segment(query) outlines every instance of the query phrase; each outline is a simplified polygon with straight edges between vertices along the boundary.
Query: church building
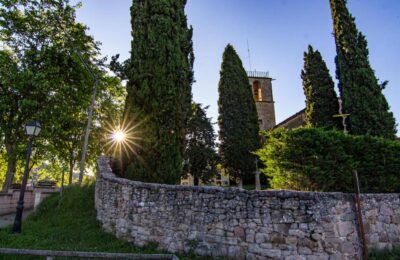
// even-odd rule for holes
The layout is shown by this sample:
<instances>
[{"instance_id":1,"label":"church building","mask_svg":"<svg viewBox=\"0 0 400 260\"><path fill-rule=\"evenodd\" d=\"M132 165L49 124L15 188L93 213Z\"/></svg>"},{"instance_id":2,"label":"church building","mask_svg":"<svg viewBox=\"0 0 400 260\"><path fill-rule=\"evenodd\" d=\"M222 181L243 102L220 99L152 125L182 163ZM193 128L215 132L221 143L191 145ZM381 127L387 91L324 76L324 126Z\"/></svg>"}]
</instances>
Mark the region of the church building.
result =
<instances>
[{"instance_id":1,"label":"church building","mask_svg":"<svg viewBox=\"0 0 400 260\"><path fill-rule=\"evenodd\" d=\"M272 89L272 83L273 79L270 77L268 72L248 71L247 73L250 85L251 85L253 95L256 105L260 130L269 130L274 128L278 128L282 127L290 129L296 128L305 125L305 109L301 110L283 121L277 125L276 122L273 94Z\"/></svg>"}]
</instances>

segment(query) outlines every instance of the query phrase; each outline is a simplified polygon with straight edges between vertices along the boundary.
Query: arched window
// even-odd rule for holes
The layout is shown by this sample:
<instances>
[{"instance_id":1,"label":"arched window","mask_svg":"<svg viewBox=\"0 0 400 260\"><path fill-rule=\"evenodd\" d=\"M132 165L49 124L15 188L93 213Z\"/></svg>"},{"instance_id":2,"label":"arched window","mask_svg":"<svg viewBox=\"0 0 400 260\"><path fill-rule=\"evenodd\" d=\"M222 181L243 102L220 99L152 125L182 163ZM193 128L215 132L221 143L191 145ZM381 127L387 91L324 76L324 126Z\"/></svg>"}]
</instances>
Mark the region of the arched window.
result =
<instances>
[{"instance_id":1,"label":"arched window","mask_svg":"<svg viewBox=\"0 0 400 260\"><path fill-rule=\"evenodd\" d=\"M255 101L262 101L262 92L261 88L260 83L259 81L254 81L253 84L253 93Z\"/></svg>"}]
</instances>

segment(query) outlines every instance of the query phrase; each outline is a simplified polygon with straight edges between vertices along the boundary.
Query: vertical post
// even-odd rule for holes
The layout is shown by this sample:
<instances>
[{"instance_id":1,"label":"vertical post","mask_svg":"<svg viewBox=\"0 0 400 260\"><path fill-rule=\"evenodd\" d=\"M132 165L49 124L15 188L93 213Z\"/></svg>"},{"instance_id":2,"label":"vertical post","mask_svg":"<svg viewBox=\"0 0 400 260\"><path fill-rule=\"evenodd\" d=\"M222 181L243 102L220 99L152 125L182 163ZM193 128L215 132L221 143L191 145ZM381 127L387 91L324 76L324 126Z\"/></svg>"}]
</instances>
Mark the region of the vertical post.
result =
<instances>
[{"instance_id":1,"label":"vertical post","mask_svg":"<svg viewBox=\"0 0 400 260\"><path fill-rule=\"evenodd\" d=\"M364 228L363 221L362 217L361 204L359 196L360 192L358 177L358 174L356 170L353 170L352 174L353 176L353 180L355 191L355 195L357 211L358 221L359 226L359 230L362 242L363 248L363 255L365 260L368 260L368 250L366 242Z\"/></svg>"},{"instance_id":2,"label":"vertical post","mask_svg":"<svg viewBox=\"0 0 400 260\"><path fill-rule=\"evenodd\" d=\"M255 161L256 168L255 175L255 182L256 190L261 190L260 175L260 173L258 169L258 159L256 156Z\"/></svg>"},{"instance_id":3,"label":"vertical post","mask_svg":"<svg viewBox=\"0 0 400 260\"><path fill-rule=\"evenodd\" d=\"M87 146L90 132L91 120L93 112L96 95L97 91L98 82L98 78L96 75L95 79L95 83L91 99L91 104L89 109L87 125L85 133L84 142L82 150L82 156L80 166L80 170L78 183L79 187L82 183L84 173L85 165L85 161Z\"/></svg>"},{"instance_id":4,"label":"vertical post","mask_svg":"<svg viewBox=\"0 0 400 260\"><path fill-rule=\"evenodd\" d=\"M346 121L346 119L348 115L344 115L343 112L342 102L341 98L338 99L339 107L339 115L343 116L342 117L342 120L343 130L345 134L348 134L347 126Z\"/></svg>"},{"instance_id":5,"label":"vertical post","mask_svg":"<svg viewBox=\"0 0 400 260\"><path fill-rule=\"evenodd\" d=\"M61 193L60 191L61 196L63 196L64 186L64 177L66 168L64 164L62 167L62 172L61 187Z\"/></svg>"},{"instance_id":6,"label":"vertical post","mask_svg":"<svg viewBox=\"0 0 400 260\"><path fill-rule=\"evenodd\" d=\"M25 166L23 178L19 197L19 200L17 204L16 211L17 209L13 227L12 230L13 233L21 233L22 216L23 212L24 204L24 196L26 188L29 172L29 166L31 151L32 149L33 137L32 135L29 139L27 150Z\"/></svg>"}]
</instances>

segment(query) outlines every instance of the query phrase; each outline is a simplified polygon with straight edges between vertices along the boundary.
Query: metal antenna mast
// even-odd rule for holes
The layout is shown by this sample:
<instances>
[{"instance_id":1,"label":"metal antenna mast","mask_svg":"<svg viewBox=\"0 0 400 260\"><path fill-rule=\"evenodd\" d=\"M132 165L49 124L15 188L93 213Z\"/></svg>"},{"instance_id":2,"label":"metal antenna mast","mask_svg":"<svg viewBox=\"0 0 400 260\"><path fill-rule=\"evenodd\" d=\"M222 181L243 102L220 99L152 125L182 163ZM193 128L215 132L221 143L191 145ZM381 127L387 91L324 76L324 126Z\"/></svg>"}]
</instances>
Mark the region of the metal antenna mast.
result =
<instances>
[{"instance_id":1,"label":"metal antenna mast","mask_svg":"<svg viewBox=\"0 0 400 260\"><path fill-rule=\"evenodd\" d=\"M251 55L250 51L249 42L247 38L247 45L248 51L249 65L249 70L252 71L251 59Z\"/></svg>"}]
</instances>

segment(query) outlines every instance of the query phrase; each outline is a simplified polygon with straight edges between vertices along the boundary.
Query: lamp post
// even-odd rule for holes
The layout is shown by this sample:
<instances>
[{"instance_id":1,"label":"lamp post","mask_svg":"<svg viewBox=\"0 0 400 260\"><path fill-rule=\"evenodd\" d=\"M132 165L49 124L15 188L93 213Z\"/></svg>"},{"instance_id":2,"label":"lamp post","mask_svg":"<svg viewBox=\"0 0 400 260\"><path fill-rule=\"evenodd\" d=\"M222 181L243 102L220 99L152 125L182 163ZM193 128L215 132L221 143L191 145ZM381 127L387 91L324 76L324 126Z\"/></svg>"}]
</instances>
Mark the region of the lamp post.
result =
<instances>
[{"instance_id":1,"label":"lamp post","mask_svg":"<svg viewBox=\"0 0 400 260\"><path fill-rule=\"evenodd\" d=\"M33 121L28 123L27 123L25 127L26 133L29 137L29 140L27 150L25 166L20 193L19 200L17 204L16 211L17 209L13 227L12 230L13 233L21 233L22 213L23 213L24 197L28 178L29 172L29 164L32 147L33 139L40 133L41 127L39 122L37 121Z\"/></svg>"}]
</instances>

